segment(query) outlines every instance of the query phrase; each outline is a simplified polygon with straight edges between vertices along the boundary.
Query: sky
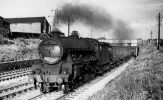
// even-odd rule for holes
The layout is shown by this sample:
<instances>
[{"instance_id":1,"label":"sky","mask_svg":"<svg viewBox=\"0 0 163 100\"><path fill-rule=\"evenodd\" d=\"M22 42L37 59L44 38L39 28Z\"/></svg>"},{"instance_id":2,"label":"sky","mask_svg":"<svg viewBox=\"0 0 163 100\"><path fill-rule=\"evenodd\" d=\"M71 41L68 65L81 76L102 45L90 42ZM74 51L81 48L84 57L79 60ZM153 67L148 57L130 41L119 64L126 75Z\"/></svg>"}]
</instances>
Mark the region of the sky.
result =
<instances>
[{"instance_id":1,"label":"sky","mask_svg":"<svg viewBox=\"0 0 163 100\"><path fill-rule=\"evenodd\" d=\"M158 26L157 16L159 12L163 15L163 0L0 0L0 16L4 17L5 18L26 17L34 17L45 16L51 25L54 21L53 20L55 11L53 10L58 9L62 9L63 5L67 4L67 3L75 5L85 5L89 6L96 11L100 12L107 16L112 18L114 24L113 27L106 31L106 30L102 31L95 28L93 28L88 25L87 25L81 21L77 21L73 24L71 26L70 30L78 30L80 35L80 36L87 37L91 37L91 33L93 38L96 38L105 37L109 39L115 39L119 38L123 36L123 33L127 32L122 29L125 28L132 30L133 31L128 31L129 37L123 38L126 39L135 39L139 38L146 39L150 38L150 33L152 30L153 34L153 38L157 38ZM67 35L67 24L61 24L59 28L62 31ZM161 38L163 38L163 24L161 27ZM120 23L118 22L122 22L124 24L119 25ZM119 32L119 31L123 31L124 32ZM126 27L123 26L125 25Z\"/></svg>"}]
</instances>

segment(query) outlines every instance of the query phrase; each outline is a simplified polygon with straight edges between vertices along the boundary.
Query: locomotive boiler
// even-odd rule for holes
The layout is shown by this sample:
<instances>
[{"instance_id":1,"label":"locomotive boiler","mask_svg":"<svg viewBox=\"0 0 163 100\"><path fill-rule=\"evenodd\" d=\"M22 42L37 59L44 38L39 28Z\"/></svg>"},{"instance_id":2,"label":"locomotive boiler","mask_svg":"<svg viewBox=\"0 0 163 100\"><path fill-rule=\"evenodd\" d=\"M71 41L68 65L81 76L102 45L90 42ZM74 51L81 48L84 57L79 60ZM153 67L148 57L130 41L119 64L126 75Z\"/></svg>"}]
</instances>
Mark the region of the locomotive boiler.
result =
<instances>
[{"instance_id":1,"label":"locomotive boiler","mask_svg":"<svg viewBox=\"0 0 163 100\"><path fill-rule=\"evenodd\" d=\"M31 75L29 77L33 80L35 87L38 83L39 84L41 93L42 92L48 92L52 89L57 88L58 90L62 89L65 93L68 90L75 88L81 82L86 82L94 78L99 71L100 71L99 67L112 61L111 46L107 43L100 43L98 40L89 38L82 38L77 35L79 34L72 34L71 36L65 37L61 37L63 36L56 35L58 32L54 35L49 38L45 39L39 44L38 51L39 54L41 59L42 59L42 63L33 65L31 69L32 71Z\"/></svg>"}]
</instances>

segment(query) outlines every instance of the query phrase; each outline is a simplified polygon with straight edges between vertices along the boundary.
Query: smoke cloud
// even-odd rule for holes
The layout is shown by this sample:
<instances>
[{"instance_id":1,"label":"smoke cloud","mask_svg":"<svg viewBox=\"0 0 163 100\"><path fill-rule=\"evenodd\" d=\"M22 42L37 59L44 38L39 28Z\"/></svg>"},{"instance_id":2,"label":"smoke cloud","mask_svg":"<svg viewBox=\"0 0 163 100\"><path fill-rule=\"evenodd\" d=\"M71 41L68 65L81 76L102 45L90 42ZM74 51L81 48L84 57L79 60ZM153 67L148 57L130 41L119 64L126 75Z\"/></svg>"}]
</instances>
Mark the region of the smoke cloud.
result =
<instances>
[{"instance_id":1,"label":"smoke cloud","mask_svg":"<svg viewBox=\"0 0 163 100\"><path fill-rule=\"evenodd\" d=\"M61 8L61 12L58 12L56 18L55 16L54 23L57 20L65 24L67 24L68 16L70 19L71 24L72 24L78 21L79 22L80 22L91 27L95 30L105 31L114 30L114 32L113 34L115 35L116 39L130 39L130 37L133 31L129 28L125 22L118 20L113 19L112 16L105 11L103 10L99 10L99 8L86 5L76 5L68 3L69 4L64 4Z\"/></svg>"},{"instance_id":2,"label":"smoke cloud","mask_svg":"<svg viewBox=\"0 0 163 100\"><path fill-rule=\"evenodd\" d=\"M112 24L112 19L110 15L108 15L104 12L98 10L86 5L76 5L70 4L66 4L62 6L61 12L58 12L58 20L62 21L63 23L67 23L67 19L65 18L70 17L70 21L72 25L75 21L78 21L88 25L94 28L95 28L103 30L109 30L107 29L111 28Z\"/></svg>"},{"instance_id":3,"label":"smoke cloud","mask_svg":"<svg viewBox=\"0 0 163 100\"><path fill-rule=\"evenodd\" d=\"M120 20L118 20L117 22L116 20L116 25L114 27L114 35L116 39L131 39L131 36L133 39L133 31L127 24Z\"/></svg>"}]
</instances>

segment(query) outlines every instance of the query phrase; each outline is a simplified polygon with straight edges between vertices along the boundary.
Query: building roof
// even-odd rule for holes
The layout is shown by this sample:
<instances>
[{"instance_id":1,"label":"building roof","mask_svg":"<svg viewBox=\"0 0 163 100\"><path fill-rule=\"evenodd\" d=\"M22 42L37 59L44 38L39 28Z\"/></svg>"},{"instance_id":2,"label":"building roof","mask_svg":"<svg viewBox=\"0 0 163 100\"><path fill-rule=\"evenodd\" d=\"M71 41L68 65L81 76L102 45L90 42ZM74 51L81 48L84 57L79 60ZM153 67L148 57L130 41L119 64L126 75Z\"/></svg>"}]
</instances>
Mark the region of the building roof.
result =
<instances>
[{"instance_id":1,"label":"building roof","mask_svg":"<svg viewBox=\"0 0 163 100\"><path fill-rule=\"evenodd\" d=\"M45 17L25 17L23 18L4 18L5 21L11 24L14 23L26 23L37 22L44 23L44 19L47 21Z\"/></svg>"}]
</instances>

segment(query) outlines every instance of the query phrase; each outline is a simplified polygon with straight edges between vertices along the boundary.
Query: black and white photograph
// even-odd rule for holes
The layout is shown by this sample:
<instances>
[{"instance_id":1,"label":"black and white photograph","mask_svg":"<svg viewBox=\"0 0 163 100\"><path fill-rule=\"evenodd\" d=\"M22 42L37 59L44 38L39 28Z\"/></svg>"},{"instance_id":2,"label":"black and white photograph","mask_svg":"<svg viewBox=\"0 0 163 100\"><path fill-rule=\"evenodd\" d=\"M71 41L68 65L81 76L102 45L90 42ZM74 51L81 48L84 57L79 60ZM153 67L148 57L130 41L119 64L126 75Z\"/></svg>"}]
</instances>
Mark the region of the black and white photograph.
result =
<instances>
[{"instance_id":1,"label":"black and white photograph","mask_svg":"<svg viewBox=\"0 0 163 100\"><path fill-rule=\"evenodd\" d=\"M0 100L163 100L163 20L163 0L0 0Z\"/></svg>"}]
</instances>

